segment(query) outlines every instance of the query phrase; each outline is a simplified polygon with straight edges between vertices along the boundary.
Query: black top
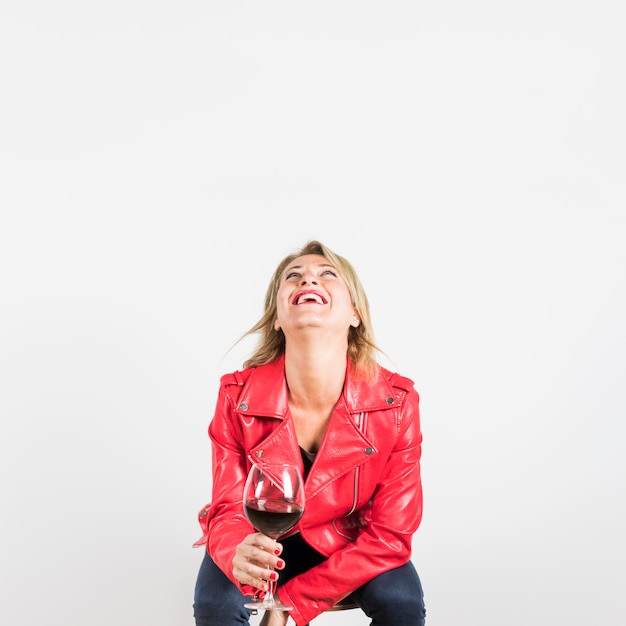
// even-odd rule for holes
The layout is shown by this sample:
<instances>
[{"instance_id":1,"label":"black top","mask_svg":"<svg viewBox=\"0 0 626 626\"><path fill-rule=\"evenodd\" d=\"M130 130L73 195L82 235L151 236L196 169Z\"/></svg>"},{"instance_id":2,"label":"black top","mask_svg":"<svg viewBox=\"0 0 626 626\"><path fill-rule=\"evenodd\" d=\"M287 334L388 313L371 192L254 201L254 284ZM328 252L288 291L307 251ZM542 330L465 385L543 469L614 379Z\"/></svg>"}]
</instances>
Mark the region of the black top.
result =
<instances>
[{"instance_id":1,"label":"black top","mask_svg":"<svg viewBox=\"0 0 626 626\"><path fill-rule=\"evenodd\" d=\"M306 482L306 479L312 466L316 456L316 453L312 453L307 451L300 447L300 450L304 466L304 476L303 478Z\"/></svg>"}]
</instances>

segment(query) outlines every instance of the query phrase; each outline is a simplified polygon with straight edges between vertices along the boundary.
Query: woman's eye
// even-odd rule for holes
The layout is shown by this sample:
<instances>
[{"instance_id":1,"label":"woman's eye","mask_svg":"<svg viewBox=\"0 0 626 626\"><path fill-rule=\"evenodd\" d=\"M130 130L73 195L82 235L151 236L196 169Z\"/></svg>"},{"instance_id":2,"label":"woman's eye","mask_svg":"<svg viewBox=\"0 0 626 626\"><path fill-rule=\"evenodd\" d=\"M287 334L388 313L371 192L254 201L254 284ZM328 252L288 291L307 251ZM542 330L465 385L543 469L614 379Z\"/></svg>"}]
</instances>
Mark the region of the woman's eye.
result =
<instances>
[{"instance_id":1,"label":"woman's eye","mask_svg":"<svg viewBox=\"0 0 626 626\"><path fill-rule=\"evenodd\" d=\"M322 272L322 275L326 275L327 274L331 275L335 277L337 276L337 273L335 271L331 270L324 270L326 271Z\"/></svg>"},{"instance_id":2,"label":"woman's eye","mask_svg":"<svg viewBox=\"0 0 626 626\"><path fill-rule=\"evenodd\" d=\"M285 279L296 278L297 278L301 275L296 272L289 272L285 277Z\"/></svg>"}]
</instances>

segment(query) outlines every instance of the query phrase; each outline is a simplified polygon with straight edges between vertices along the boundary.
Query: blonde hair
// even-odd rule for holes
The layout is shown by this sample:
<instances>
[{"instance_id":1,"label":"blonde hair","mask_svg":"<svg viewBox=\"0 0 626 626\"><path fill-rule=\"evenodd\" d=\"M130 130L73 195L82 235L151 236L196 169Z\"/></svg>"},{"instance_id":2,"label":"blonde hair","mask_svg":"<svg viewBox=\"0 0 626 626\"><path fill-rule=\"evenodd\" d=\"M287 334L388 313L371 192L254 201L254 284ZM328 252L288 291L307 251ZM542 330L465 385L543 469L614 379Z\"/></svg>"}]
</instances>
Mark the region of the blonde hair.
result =
<instances>
[{"instance_id":1,"label":"blonde hair","mask_svg":"<svg viewBox=\"0 0 626 626\"><path fill-rule=\"evenodd\" d=\"M368 300L361 283L352 265L343 257L335 253L317 240L310 240L301 249L285 257L276 268L266 292L264 308L264 313L258 322L245 333L239 341L250 335L259 334L259 339L255 352L242 364L245 368L259 366L275 360L285 352L285 337L282 331L276 331L274 327L277 311L277 294L283 274L287 266L299 257L312 254L323 256L335 267L346 283L357 315L361 323L356 327L350 326L348 333L348 346L347 355L351 362L357 375L374 376L377 370L376 353L380 351L374 341Z\"/></svg>"}]
</instances>

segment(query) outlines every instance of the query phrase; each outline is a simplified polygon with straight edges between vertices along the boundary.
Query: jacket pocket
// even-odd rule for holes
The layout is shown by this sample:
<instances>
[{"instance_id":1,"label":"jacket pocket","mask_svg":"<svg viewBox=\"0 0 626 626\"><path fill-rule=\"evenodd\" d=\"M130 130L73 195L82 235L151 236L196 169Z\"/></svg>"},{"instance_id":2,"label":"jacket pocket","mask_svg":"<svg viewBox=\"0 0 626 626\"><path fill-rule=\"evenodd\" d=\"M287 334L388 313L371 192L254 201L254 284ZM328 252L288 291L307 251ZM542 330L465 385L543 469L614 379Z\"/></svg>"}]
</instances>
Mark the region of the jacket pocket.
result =
<instances>
[{"instance_id":1,"label":"jacket pocket","mask_svg":"<svg viewBox=\"0 0 626 626\"><path fill-rule=\"evenodd\" d=\"M370 500L366 505L348 515L334 519L332 523L335 530L339 535L351 541L355 541L363 529L367 525L372 502Z\"/></svg>"}]
</instances>

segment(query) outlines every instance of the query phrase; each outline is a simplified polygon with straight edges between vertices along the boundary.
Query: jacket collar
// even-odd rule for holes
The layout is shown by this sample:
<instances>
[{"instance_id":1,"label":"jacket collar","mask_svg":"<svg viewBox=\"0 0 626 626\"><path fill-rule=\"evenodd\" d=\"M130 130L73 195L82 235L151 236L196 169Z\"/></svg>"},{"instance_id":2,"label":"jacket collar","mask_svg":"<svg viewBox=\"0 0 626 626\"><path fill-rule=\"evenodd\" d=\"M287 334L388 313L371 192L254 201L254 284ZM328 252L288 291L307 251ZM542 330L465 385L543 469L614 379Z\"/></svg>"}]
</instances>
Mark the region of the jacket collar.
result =
<instances>
[{"instance_id":1,"label":"jacket collar","mask_svg":"<svg viewBox=\"0 0 626 626\"><path fill-rule=\"evenodd\" d=\"M285 375L285 357L283 355L273 362L254 368L250 373L239 398L239 403L235 411L243 414L285 419L288 412L288 390ZM348 358L346 370L346 376L342 395L344 404L350 413L356 413L381 410L393 408L397 401L392 387L381 368L377 377L373 382L354 377L353 368Z\"/></svg>"}]
</instances>

